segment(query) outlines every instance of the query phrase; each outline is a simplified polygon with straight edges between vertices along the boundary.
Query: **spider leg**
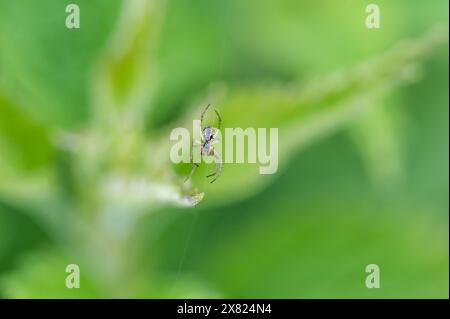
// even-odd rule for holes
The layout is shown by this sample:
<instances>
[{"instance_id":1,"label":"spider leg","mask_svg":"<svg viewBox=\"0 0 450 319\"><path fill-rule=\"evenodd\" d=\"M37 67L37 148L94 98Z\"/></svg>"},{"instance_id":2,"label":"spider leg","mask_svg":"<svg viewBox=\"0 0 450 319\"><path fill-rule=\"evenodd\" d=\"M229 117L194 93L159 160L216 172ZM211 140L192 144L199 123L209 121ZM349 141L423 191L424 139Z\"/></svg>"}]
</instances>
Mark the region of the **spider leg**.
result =
<instances>
[{"instance_id":1,"label":"spider leg","mask_svg":"<svg viewBox=\"0 0 450 319\"><path fill-rule=\"evenodd\" d=\"M219 113L215 108L214 110L218 118L218 130L222 129L221 128L222 123L222 119Z\"/></svg>"},{"instance_id":2,"label":"spider leg","mask_svg":"<svg viewBox=\"0 0 450 319\"><path fill-rule=\"evenodd\" d=\"M209 175L205 176L208 178L211 177L215 176L214 177L210 183L211 183L215 182L220 175L222 171L223 166L222 159L219 153L214 149L213 152L216 159L215 169L213 173Z\"/></svg>"},{"instance_id":3,"label":"spider leg","mask_svg":"<svg viewBox=\"0 0 450 319\"><path fill-rule=\"evenodd\" d=\"M190 161L193 165L191 170L188 176L185 178L184 183L188 181L186 180L189 180L195 171L199 166L199 164L194 162L193 159L193 151L194 147L201 145L202 144L195 144L193 140L192 145L192 149L190 153Z\"/></svg>"},{"instance_id":4,"label":"spider leg","mask_svg":"<svg viewBox=\"0 0 450 319\"><path fill-rule=\"evenodd\" d=\"M197 167L198 169L199 165L200 164L194 163L193 164L192 168L190 172L185 179L184 182L185 183L191 178Z\"/></svg>"},{"instance_id":5,"label":"spider leg","mask_svg":"<svg viewBox=\"0 0 450 319\"><path fill-rule=\"evenodd\" d=\"M204 116L206 112L210 106L210 105L209 103L203 111L201 115L200 121L201 119L201 126L203 129L203 122Z\"/></svg>"},{"instance_id":6,"label":"spider leg","mask_svg":"<svg viewBox=\"0 0 450 319\"><path fill-rule=\"evenodd\" d=\"M190 161L192 163L194 163L193 159L194 149L196 147L201 146L204 144L202 143L197 142L199 141L193 140L191 144Z\"/></svg>"}]
</instances>

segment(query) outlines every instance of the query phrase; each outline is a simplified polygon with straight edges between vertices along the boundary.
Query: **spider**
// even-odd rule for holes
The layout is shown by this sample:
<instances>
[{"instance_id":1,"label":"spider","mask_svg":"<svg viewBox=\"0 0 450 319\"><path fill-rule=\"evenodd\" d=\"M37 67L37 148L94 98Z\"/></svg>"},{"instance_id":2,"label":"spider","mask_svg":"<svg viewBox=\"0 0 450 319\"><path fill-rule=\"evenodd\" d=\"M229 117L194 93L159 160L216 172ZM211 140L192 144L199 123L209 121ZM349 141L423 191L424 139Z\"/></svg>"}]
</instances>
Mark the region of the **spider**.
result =
<instances>
[{"instance_id":1,"label":"spider","mask_svg":"<svg viewBox=\"0 0 450 319\"><path fill-rule=\"evenodd\" d=\"M211 104L208 104L201 114L200 122L201 128L201 143L195 143L195 141L192 142L192 150L190 156L190 161L193 165L192 169L188 176L186 177L185 182L192 176L197 167L199 167L199 164L193 161L193 148L196 146L201 146L200 153L201 156L215 156L215 167L214 172L206 176L208 178L213 177L210 183L215 182L220 175L223 166L222 163L222 159L219 152L214 148L213 144L217 143L218 141L216 137L221 128L222 120L220 115L217 110L214 110L218 118L218 129L210 126L203 127L204 116Z\"/></svg>"}]
</instances>

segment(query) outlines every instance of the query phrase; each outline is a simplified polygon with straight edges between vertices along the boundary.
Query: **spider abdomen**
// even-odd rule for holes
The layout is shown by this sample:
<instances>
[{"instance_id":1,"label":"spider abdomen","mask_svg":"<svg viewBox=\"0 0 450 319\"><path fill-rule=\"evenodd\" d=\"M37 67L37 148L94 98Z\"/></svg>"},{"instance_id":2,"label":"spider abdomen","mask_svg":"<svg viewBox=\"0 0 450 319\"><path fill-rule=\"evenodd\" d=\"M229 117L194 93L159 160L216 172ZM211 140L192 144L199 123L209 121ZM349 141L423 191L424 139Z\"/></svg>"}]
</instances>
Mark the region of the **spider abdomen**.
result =
<instances>
[{"instance_id":1,"label":"spider abdomen","mask_svg":"<svg viewBox=\"0 0 450 319\"><path fill-rule=\"evenodd\" d=\"M213 137L214 133L214 131L213 127L209 126L208 126L203 129L203 135L205 142L211 141Z\"/></svg>"}]
</instances>

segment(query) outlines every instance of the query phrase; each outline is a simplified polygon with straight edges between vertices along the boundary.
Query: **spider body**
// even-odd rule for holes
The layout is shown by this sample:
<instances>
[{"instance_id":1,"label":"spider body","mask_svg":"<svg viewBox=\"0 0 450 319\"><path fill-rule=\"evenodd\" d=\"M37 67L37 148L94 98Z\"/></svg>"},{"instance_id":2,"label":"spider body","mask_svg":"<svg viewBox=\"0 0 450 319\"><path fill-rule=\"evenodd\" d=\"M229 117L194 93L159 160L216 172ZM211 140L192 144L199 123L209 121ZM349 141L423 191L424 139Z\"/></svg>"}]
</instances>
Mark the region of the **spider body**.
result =
<instances>
[{"instance_id":1,"label":"spider body","mask_svg":"<svg viewBox=\"0 0 450 319\"><path fill-rule=\"evenodd\" d=\"M200 152L201 156L214 156L216 164L215 169L213 173L207 176L207 178L214 177L211 182L212 183L218 178L222 170L222 160L220 155L213 145L218 141L216 137L221 128L222 120L220 115L217 110L214 110L218 118L218 128L214 128L213 126L209 126L203 127L203 122L204 116L210 105L209 103L203 112L202 111L201 118L201 142L196 144L197 143L192 142L192 149L197 146L200 146ZM197 167L199 167L199 164L193 161L193 150L192 150L190 158L193 165L192 169L189 175L186 177L185 182L191 177Z\"/></svg>"},{"instance_id":2,"label":"spider body","mask_svg":"<svg viewBox=\"0 0 450 319\"><path fill-rule=\"evenodd\" d=\"M201 155L214 155L213 153L214 149L212 145L216 140L215 139L216 133L217 135L217 130L211 126L208 126L203 129L202 134L202 136Z\"/></svg>"}]
</instances>

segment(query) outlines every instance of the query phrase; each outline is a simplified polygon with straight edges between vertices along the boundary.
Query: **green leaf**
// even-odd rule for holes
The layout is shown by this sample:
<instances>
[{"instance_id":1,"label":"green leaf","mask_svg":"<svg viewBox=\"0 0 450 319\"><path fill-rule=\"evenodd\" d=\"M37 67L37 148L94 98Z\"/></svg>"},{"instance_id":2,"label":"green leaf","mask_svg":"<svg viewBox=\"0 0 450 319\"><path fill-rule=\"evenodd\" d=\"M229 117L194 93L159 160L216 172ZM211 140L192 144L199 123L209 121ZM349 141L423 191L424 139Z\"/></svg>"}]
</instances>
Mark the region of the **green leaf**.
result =
<instances>
[{"instance_id":1,"label":"green leaf","mask_svg":"<svg viewBox=\"0 0 450 319\"><path fill-rule=\"evenodd\" d=\"M403 137L400 133L408 117L404 109L399 107L395 108L393 104L386 105L384 102L380 102L378 107L374 108L350 128L350 136L354 141L357 149L360 153L366 167L367 172L373 183L379 190L387 195L392 194L400 184L404 177L404 160L405 155L402 147Z\"/></svg>"},{"instance_id":2,"label":"green leaf","mask_svg":"<svg viewBox=\"0 0 450 319\"><path fill-rule=\"evenodd\" d=\"M72 127L87 119L89 101L88 88L90 84L92 67L106 41L112 23L116 18L119 6L123 0L79 0L81 29L68 29L64 23L68 14L64 11L70 2L54 0L41 0L37 6L34 0L13 1L1 0L0 5L0 72L0 91L4 92L34 118L46 123L53 127Z\"/></svg>"},{"instance_id":3,"label":"green leaf","mask_svg":"<svg viewBox=\"0 0 450 319\"><path fill-rule=\"evenodd\" d=\"M4 160L8 153L8 161L16 167L26 170L35 170L44 167L48 167L52 160L53 152L48 130L32 119L17 106L5 98L0 94L0 153Z\"/></svg>"},{"instance_id":4,"label":"green leaf","mask_svg":"<svg viewBox=\"0 0 450 319\"><path fill-rule=\"evenodd\" d=\"M49 130L31 118L19 107L7 99L2 96L0 90L0 198L8 199L8 202L20 205L39 202L44 198L49 196L51 185L51 171L54 161L54 147L50 138Z\"/></svg>"},{"instance_id":5,"label":"green leaf","mask_svg":"<svg viewBox=\"0 0 450 319\"><path fill-rule=\"evenodd\" d=\"M0 287L6 298L98 298L105 297L105 292L98 288L98 283L90 278L82 263L79 264L80 270L80 289L66 287L66 277L70 274L65 271L67 265L77 263L69 259L54 251L50 250L39 252L31 253L22 258L20 265L15 270L0 277Z\"/></svg>"},{"instance_id":6,"label":"green leaf","mask_svg":"<svg viewBox=\"0 0 450 319\"><path fill-rule=\"evenodd\" d=\"M120 17L116 23L111 37L105 50L99 60L95 70L92 94L93 105L95 114L94 120L100 123L107 123L114 126L127 120L136 128L143 125L142 118L148 110L149 102L154 90L157 72L154 54L158 41L159 30L162 17L163 2L157 1L129 0L123 3Z\"/></svg>"},{"instance_id":7,"label":"green leaf","mask_svg":"<svg viewBox=\"0 0 450 319\"><path fill-rule=\"evenodd\" d=\"M195 262L197 271L221 288L224 295L245 298L448 298L448 246L446 228L431 217L430 210L418 211L402 210L397 207L393 211L370 208L375 206L350 201L344 202L330 196L319 205L315 202L312 207L288 208L280 201L277 214L272 214L267 218L266 214L276 206L272 205L267 209L262 208L257 212L266 219L255 218L233 231L232 235L218 245L209 247L210 254ZM365 285L366 276L365 267L372 262L380 266L381 289L367 289Z\"/></svg>"},{"instance_id":8,"label":"green leaf","mask_svg":"<svg viewBox=\"0 0 450 319\"><path fill-rule=\"evenodd\" d=\"M391 50L381 54L377 57L349 69L315 81L311 84L304 86L294 83L290 85L263 85L247 88L228 88L222 85L215 89L198 105L202 105L187 117L184 123L192 123L192 119L198 119L206 103L214 105L222 114L224 127L279 128L279 160L281 168L288 162L291 156L303 148L357 120L365 112L378 104L379 99L400 86L417 80L418 68L427 55L448 40L448 33L445 27L438 26L419 39L403 42ZM273 175L259 175L258 164L225 164L221 178L211 186L205 178L212 167L198 169L193 178L193 184L206 193L205 198L220 201L227 201L244 197L253 194L273 179ZM193 124L184 124L189 128ZM187 168L182 173L187 174Z\"/></svg>"}]
</instances>

